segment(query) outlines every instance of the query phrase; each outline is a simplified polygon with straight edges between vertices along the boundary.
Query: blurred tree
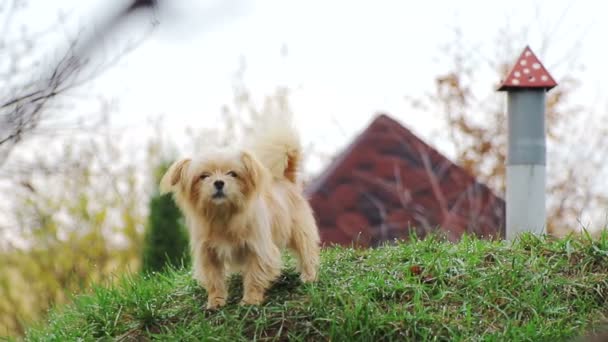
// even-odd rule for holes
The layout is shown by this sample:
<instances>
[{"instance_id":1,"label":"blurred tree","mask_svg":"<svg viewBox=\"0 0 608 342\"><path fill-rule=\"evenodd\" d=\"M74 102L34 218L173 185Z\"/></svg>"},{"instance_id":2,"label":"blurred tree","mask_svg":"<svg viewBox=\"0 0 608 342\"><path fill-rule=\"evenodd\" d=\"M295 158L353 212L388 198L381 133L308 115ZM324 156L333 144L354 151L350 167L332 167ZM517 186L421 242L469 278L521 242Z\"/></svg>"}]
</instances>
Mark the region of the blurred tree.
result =
<instances>
[{"instance_id":1,"label":"blurred tree","mask_svg":"<svg viewBox=\"0 0 608 342\"><path fill-rule=\"evenodd\" d=\"M483 55L481 45L466 40L461 30L456 28L452 38L441 51L448 69L435 77L435 90L423 96L407 98L417 108L439 115L444 126L437 136L448 140L458 163L501 195L505 193L505 172L507 127L504 96L487 85L490 78L497 83L504 77L525 45L527 29L520 35L507 28L499 30L493 56ZM563 56L558 50L550 49L553 37L547 36L537 52L542 60L558 60L557 64L547 66L554 76L564 75L557 79L559 85L548 93L547 97L548 185L548 232L555 235L562 235L580 226L581 213L596 214L608 205L608 197L596 181L607 171L604 161L608 156L608 150L602 147L608 145L608 117L588 105L576 103L575 96L581 85L579 73L581 69L575 45Z\"/></svg>"},{"instance_id":2,"label":"blurred tree","mask_svg":"<svg viewBox=\"0 0 608 342\"><path fill-rule=\"evenodd\" d=\"M172 198L170 194L162 195L156 190L150 201L148 222L144 238L142 267L142 271L147 272L159 272L169 266L178 268L189 263L188 234L182 215ZM161 177L168 168L169 163L163 163L157 169L155 180L155 184L159 184Z\"/></svg>"},{"instance_id":3,"label":"blurred tree","mask_svg":"<svg viewBox=\"0 0 608 342\"><path fill-rule=\"evenodd\" d=\"M222 115L221 130L223 138L219 142L224 145L232 143L236 139L251 133L255 123L267 116L293 115L290 103L291 89L286 86L278 86L272 94L264 96L260 106L246 84L245 80L246 70L247 70L244 58L233 76L232 89L232 104L227 104L222 106L221 111Z\"/></svg>"},{"instance_id":4,"label":"blurred tree","mask_svg":"<svg viewBox=\"0 0 608 342\"><path fill-rule=\"evenodd\" d=\"M0 248L0 334L22 334L27 323L42 317L49 306L65 303L74 294L84 291L89 284L114 280L115 274L137 269L140 265L141 241L147 210L142 199L147 197L146 185L138 171L142 164L135 155L125 155L125 149L120 146L120 137L115 134L102 137L74 137L65 143L46 147L44 151L35 154L42 164L46 160L58 160L72 165L68 172L46 174L43 167L28 174L17 175L7 199L12 202L12 209L3 220L11 234L7 234Z\"/></svg>"}]
</instances>

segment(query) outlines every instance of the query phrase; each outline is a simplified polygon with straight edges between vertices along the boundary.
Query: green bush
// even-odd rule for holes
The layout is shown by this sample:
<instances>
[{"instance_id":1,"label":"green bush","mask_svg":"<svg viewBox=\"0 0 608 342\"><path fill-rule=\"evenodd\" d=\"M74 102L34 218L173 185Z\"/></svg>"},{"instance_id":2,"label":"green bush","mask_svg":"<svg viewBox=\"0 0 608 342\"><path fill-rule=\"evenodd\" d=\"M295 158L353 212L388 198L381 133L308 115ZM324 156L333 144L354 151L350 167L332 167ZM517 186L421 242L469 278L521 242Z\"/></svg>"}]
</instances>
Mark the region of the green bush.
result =
<instances>
[{"instance_id":1,"label":"green bush","mask_svg":"<svg viewBox=\"0 0 608 342\"><path fill-rule=\"evenodd\" d=\"M170 194L162 195L157 191L150 201L150 211L144 239L142 270L145 272L163 271L167 266L178 268L189 263L188 242L187 230L185 226L183 218L179 209L176 205ZM160 178L169 165L164 164L160 166L156 175L157 183Z\"/></svg>"}]
</instances>

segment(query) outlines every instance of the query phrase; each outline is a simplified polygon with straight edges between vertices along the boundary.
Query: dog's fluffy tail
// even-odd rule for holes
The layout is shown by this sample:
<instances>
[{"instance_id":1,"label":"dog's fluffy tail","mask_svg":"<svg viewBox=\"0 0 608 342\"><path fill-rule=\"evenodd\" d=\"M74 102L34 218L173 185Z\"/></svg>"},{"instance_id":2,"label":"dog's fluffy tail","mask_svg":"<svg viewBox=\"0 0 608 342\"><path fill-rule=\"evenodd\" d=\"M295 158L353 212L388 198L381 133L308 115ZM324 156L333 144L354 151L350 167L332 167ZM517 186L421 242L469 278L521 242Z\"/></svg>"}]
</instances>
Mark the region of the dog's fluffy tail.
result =
<instances>
[{"instance_id":1,"label":"dog's fluffy tail","mask_svg":"<svg viewBox=\"0 0 608 342\"><path fill-rule=\"evenodd\" d=\"M294 126L291 115L288 113L284 115L269 115L255 125L248 146L264 166L268 168L275 179L286 179L294 183L297 183L299 169L302 157L302 150L298 133Z\"/></svg>"}]
</instances>

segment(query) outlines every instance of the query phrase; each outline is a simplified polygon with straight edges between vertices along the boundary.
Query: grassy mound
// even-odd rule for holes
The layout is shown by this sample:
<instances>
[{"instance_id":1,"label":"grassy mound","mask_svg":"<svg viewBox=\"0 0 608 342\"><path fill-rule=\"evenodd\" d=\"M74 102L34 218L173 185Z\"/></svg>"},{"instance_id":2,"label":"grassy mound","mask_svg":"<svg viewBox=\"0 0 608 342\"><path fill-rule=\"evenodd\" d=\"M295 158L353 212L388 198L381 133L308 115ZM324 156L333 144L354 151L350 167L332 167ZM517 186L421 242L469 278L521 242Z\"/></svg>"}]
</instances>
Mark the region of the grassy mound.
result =
<instances>
[{"instance_id":1,"label":"grassy mound","mask_svg":"<svg viewBox=\"0 0 608 342\"><path fill-rule=\"evenodd\" d=\"M88 295L77 297L73 305L53 312L45 325L29 329L27 340L64 341L101 339L132 340L152 339L190 341L293 340L357 340L368 341L391 340L565 340L598 328L608 313L608 236L595 241L585 238L553 240L526 235L514 244L466 238L455 244L431 238L368 250L333 248L324 250L320 281L314 285L300 283L290 260L281 277L269 292L267 304L259 307L243 307L238 305L242 291L238 277L231 278L229 306L214 312L205 310L206 293L191 279L188 271L174 271L143 278L124 278L111 287L97 287Z\"/></svg>"}]
</instances>

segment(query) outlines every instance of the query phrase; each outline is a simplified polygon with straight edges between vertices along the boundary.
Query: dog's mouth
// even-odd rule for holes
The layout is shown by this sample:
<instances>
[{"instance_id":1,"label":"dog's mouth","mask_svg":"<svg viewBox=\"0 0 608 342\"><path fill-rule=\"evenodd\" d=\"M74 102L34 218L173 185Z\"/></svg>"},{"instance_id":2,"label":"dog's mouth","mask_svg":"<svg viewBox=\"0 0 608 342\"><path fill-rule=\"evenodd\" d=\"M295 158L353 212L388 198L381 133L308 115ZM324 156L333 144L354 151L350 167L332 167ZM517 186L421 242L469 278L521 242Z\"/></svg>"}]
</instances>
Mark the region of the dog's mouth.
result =
<instances>
[{"instance_id":1,"label":"dog's mouth","mask_svg":"<svg viewBox=\"0 0 608 342\"><path fill-rule=\"evenodd\" d=\"M212 195L212 199L218 200L219 199L223 199L227 196L225 194L222 190L218 190Z\"/></svg>"}]
</instances>

